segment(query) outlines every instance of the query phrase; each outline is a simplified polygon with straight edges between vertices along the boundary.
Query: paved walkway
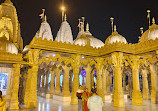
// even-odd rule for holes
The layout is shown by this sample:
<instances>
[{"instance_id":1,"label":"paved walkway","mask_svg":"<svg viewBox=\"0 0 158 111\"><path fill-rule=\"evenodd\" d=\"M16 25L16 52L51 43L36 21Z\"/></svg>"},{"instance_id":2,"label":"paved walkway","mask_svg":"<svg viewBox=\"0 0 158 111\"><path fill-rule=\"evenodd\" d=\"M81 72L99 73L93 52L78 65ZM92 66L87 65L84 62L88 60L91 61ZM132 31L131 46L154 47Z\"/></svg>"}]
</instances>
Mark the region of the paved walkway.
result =
<instances>
[{"instance_id":1,"label":"paved walkway","mask_svg":"<svg viewBox=\"0 0 158 111\"><path fill-rule=\"evenodd\" d=\"M51 99L47 100L43 98L39 97L38 100L38 108L34 109L17 110L11 110L14 111L77 111L78 109L77 105L70 105L70 103L63 103L59 101L55 101ZM103 109L103 111L158 111L158 104L151 104L150 101L143 101L143 104L145 105L141 106L133 106L131 101L127 101L129 102L125 103L125 108L121 108L113 107L113 104L111 103L105 103Z\"/></svg>"}]
</instances>

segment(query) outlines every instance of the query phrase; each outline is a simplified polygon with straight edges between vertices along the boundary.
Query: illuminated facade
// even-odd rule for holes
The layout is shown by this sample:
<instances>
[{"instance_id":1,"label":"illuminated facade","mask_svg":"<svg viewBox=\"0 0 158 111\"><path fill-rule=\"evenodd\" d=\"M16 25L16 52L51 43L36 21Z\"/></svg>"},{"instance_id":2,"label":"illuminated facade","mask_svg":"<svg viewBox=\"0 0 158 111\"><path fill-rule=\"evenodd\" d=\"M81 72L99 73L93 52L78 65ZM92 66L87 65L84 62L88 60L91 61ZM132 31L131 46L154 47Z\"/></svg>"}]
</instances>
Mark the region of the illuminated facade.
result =
<instances>
[{"instance_id":1,"label":"illuminated facade","mask_svg":"<svg viewBox=\"0 0 158 111\"><path fill-rule=\"evenodd\" d=\"M151 103L156 104L158 99L157 98L157 67L158 45L158 25L155 24L155 20L153 18L153 23L146 32L143 33L139 43L133 44L127 43L126 39L117 32L114 26L114 31L105 41L105 45L103 42L92 36L89 30L89 23L86 27L86 32L84 29L84 22L80 22L80 30L75 41L73 38L71 28L65 17L55 40L53 42L53 36L49 25L45 17L39 29L33 38L29 45L25 46L23 51L23 41L21 37L17 13L15 8L10 0L5 0L5 2L0 5L0 45L0 88L4 92L8 109L19 109L19 104L24 104L26 108L33 108L37 107L37 96L44 96L47 98L51 98L62 101L68 101L72 104L79 104L76 95L76 91L80 85L87 87L90 92L91 87L96 87L98 95L102 97L103 101L107 101L110 96L113 105L117 107L123 107L125 106L124 102L126 97L131 98L133 105L143 105L142 101L151 98Z\"/></svg>"}]
</instances>

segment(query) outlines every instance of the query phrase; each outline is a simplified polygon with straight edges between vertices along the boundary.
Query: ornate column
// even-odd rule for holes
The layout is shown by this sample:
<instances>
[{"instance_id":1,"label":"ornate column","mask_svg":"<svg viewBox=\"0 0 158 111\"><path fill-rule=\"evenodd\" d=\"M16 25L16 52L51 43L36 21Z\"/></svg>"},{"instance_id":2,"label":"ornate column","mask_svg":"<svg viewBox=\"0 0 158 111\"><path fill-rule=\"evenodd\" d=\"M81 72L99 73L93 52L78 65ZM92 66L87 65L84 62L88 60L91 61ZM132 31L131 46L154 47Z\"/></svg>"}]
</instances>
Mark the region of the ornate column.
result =
<instances>
[{"instance_id":1,"label":"ornate column","mask_svg":"<svg viewBox=\"0 0 158 111\"><path fill-rule=\"evenodd\" d=\"M157 88L156 83L157 85L156 81L157 83L157 78L156 65L154 64L150 64L150 68L151 78L151 103L155 104L156 103L157 93Z\"/></svg>"},{"instance_id":2,"label":"ornate column","mask_svg":"<svg viewBox=\"0 0 158 111\"><path fill-rule=\"evenodd\" d=\"M91 78L91 87L94 87L94 77L93 77L95 69L94 71L93 69L91 76L90 74Z\"/></svg>"},{"instance_id":3,"label":"ornate column","mask_svg":"<svg viewBox=\"0 0 158 111\"><path fill-rule=\"evenodd\" d=\"M49 87L48 83L49 75L48 71L46 71L46 79L45 92L46 94L49 93L48 90L48 85Z\"/></svg>"},{"instance_id":4,"label":"ornate column","mask_svg":"<svg viewBox=\"0 0 158 111\"><path fill-rule=\"evenodd\" d=\"M56 83L55 94L58 95L60 94L60 72L61 72L58 66L55 70L56 74Z\"/></svg>"},{"instance_id":5,"label":"ornate column","mask_svg":"<svg viewBox=\"0 0 158 111\"><path fill-rule=\"evenodd\" d=\"M119 107L124 107L124 97L122 85L122 71L121 69L122 65L123 53L119 52L114 52L116 53L112 53L112 62L114 65L114 80L115 78L114 83L114 106Z\"/></svg>"},{"instance_id":6,"label":"ornate column","mask_svg":"<svg viewBox=\"0 0 158 111\"><path fill-rule=\"evenodd\" d=\"M79 75L80 61L80 55L76 55L72 58L74 58L74 63L72 64L73 68L74 77L73 81L73 85L71 99L71 104L78 104L78 99L76 95L76 91L78 90L79 86Z\"/></svg>"},{"instance_id":7,"label":"ornate column","mask_svg":"<svg viewBox=\"0 0 158 111\"><path fill-rule=\"evenodd\" d=\"M104 98L102 84L102 75L103 65L102 64L103 58L96 58L97 64L96 63L97 75L97 92L100 97L102 97L103 102L104 100Z\"/></svg>"},{"instance_id":8,"label":"ornate column","mask_svg":"<svg viewBox=\"0 0 158 111\"><path fill-rule=\"evenodd\" d=\"M29 58L29 62L30 66L32 66L28 71L27 77L26 88L25 92L24 103L26 106L26 108L36 108L37 106L37 100L38 102L37 97L37 77L38 71L38 67L39 51L41 50L35 49L31 49L28 54Z\"/></svg>"},{"instance_id":9,"label":"ornate column","mask_svg":"<svg viewBox=\"0 0 158 111\"><path fill-rule=\"evenodd\" d=\"M44 93L44 88L45 90L44 85L45 77L46 76L42 75L42 85L41 92Z\"/></svg>"},{"instance_id":10,"label":"ornate column","mask_svg":"<svg viewBox=\"0 0 158 111\"><path fill-rule=\"evenodd\" d=\"M106 79L108 72L106 69L104 69L102 77L102 80L103 84L102 82L103 86L103 93L104 97L107 92L107 88L106 90L107 86L106 83L107 83L106 81L107 77Z\"/></svg>"},{"instance_id":11,"label":"ornate column","mask_svg":"<svg viewBox=\"0 0 158 111\"><path fill-rule=\"evenodd\" d=\"M8 109L19 109L19 108L18 104L19 106L18 98L19 84L20 70L20 64L15 64L13 65L14 69L13 75L12 90L11 97L10 108Z\"/></svg>"},{"instance_id":12,"label":"ornate column","mask_svg":"<svg viewBox=\"0 0 158 111\"><path fill-rule=\"evenodd\" d=\"M110 93L110 88L109 90L110 82L110 76L108 72L106 80L107 81L106 84L106 89L107 93Z\"/></svg>"},{"instance_id":13,"label":"ornate column","mask_svg":"<svg viewBox=\"0 0 158 111\"><path fill-rule=\"evenodd\" d=\"M63 88L63 96L70 96L69 85L69 77L70 67L68 67L65 65L66 66L62 66L64 70L64 74L63 81L64 81Z\"/></svg>"},{"instance_id":14,"label":"ornate column","mask_svg":"<svg viewBox=\"0 0 158 111\"><path fill-rule=\"evenodd\" d=\"M142 71L143 83L143 98L144 100L148 100L149 90L148 86L147 73L147 69L143 69Z\"/></svg>"},{"instance_id":15,"label":"ornate column","mask_svg":"<svg viewBox=\"0 0 158 111\"><path fill-rule=\"evenodd\" d=\"M88 88L89 93L91 90L91 76L90 78L91 74L91 68L90 64L87 64L87 67L85 68L86 72L86 88Z\"/></svg>"},{"instance_id":16,"label":"ornate column","mask_svg":"<svg viewBox=\"0 0 158 111\"><path fill-rule=\"evenodd\" d=\"M139 76L139 64L140 64L139 60L139 56L133 56L135 55L131 56L130 55L131 61L132 72L133 84L132 99L132 104L135 105L143 105L142 101L142 97L140 89Z\"/></svg>"},{"instance_id":17,"label":"ornate column","mask_svg":"<svg viewBox=\"0 0 158 111\"><path fill-rule=\"evenodd\" d=\"M54 93L54 89L56 89L54 87L55 75L54 71L51 71L50 69L51 77L50 89L49 93L52 94Z\"/></svg>"}]
</instances>

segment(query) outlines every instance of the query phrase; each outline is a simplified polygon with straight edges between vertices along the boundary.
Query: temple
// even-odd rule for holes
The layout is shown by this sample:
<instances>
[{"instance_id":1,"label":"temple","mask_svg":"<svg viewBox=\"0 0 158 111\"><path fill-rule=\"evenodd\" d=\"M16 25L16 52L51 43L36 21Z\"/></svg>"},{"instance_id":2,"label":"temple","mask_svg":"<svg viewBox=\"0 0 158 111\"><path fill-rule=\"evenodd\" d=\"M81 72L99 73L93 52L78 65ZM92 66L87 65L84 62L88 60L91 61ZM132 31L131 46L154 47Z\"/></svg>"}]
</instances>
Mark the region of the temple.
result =
<instances>
[{"instance_id":1,"label":"temple","mask_svg":"<svg viewBox=\"0 0 158 111\"><path fill-rule=\"evenodd\" d=\"M90 31L90 25L84 23L84 17L79 22L79 33L74 41L71 28L65 15L63 21L55 39L53 39L53 35L46 16L43 19L40 27L30 43L23 48L23 41L20 30L20 26L16 9L10 0L5 0L5 2L0 5L0 74L0 88L5 96L7 108L12 109L19 109L21 105L27 108L36 108L38 100L36 96L39 96L64 102L70 102L70 104L79 104L76 96L76 92L80 85L87 88L90 91L92 87L97 88L98 95L101 96L104 102L109 101L116 107L125 107L125 100L132 99L132 105L143 105L143 100L149 100L153 104L157 104L158 100L158 88L157 90L158 82L157 72L158 50L158 28L153 17L152 23L149 27L149 29L145 31L139 39L139 42L134 44L127 42L126 38L119 34L115 25L113 31L109 37L105 41L105 43L93 36L93 35Z\"/></svg>"}]
</instances>

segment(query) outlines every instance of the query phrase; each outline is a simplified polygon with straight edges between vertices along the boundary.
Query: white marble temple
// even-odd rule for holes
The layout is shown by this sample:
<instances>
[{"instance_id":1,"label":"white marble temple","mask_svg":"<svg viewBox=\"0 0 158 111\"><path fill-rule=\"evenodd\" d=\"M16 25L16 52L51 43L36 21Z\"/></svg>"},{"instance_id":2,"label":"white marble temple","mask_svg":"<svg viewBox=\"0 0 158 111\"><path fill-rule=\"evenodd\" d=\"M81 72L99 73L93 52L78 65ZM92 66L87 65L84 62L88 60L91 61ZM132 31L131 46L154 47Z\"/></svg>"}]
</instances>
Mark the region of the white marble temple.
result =
<instances>
[{"instance_id":1,"label":"white marble temple","mask_svg":"<svg viewBox=\"0 0 158 111\"><path fill-rule=\"evenodd\" d=\"M13 110L14 111L78 111L78 106L76 105L70 105L70 103L68 102L63 102L65 103L58 101L57 101L50 99L46 99L39 97L38 98L38 108L34 109L29 109ZM132 105L132 104L131 100L128 100L125 104L125 108L121 108L113 107L113 103L105 103L103 109L103 111L158 111L158 104L151 104L150 101L143 101L143 104L145 105L141 106L136 106Z\"/></svg>"}]
</instances>

